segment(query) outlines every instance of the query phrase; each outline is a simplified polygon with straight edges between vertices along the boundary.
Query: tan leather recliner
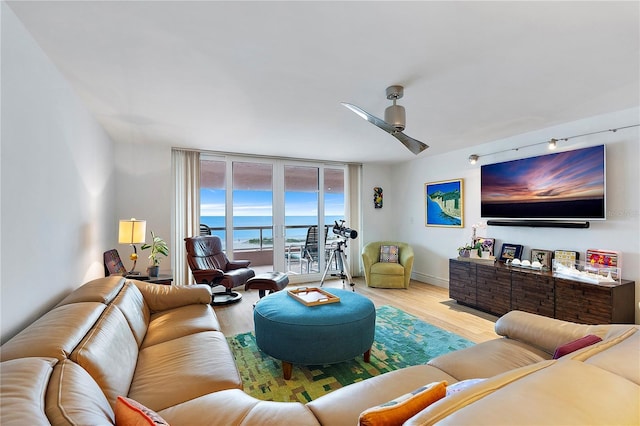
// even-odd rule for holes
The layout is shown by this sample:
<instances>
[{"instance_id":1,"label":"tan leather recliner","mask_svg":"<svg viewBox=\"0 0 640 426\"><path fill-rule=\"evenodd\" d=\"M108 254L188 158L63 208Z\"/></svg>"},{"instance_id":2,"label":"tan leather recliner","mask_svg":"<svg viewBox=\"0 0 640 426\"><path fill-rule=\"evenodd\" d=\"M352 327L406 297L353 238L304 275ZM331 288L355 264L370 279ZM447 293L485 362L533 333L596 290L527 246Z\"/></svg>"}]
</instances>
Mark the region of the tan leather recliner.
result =
<instances>
[{"instance_id":1,"label":"tan leather recliner","mask_svg":"<svg viewBox=\"0 0 640 426\"><path fill-rule=\"evenodd\" d=\"M363 247L362 254L366 283L368 287L389 288L408 288L409 286L414 256L413 248L407 243L392 241L378 241L368 243ZM388 262L380 262L381 246L397 246L399 250L398 257L398 263Z\"/></svg>"}]
</instances>

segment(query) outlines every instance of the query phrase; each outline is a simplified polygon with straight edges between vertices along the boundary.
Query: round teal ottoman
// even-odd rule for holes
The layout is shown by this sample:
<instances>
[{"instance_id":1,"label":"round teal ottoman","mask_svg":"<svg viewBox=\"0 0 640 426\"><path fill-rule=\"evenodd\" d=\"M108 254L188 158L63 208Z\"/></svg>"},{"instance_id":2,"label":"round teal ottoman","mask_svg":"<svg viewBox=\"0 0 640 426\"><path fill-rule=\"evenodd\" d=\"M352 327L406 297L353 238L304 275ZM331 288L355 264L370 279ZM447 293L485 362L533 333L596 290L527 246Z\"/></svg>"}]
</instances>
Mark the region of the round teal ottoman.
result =
<instances>
[{"instance_id":1,"label":"round teal ottoman","mask_svg":"<svg viewBox=\"0 0 640 426\"><path fill-rule=\"evenodd\" d=\"M290 379L293 364L306 365L317 365L337 363L349 360L363 353L365 362L369 362L370 350L374 340L376 314L374 305L369 299L354 292L332 288L324 290L340 297L340 302L314 306L307 306L296 300L285 291L274 293L259 300L254 309L255 336L258 348L272 357L282 361L284 379Z\"/></svg>"}]
</instances>

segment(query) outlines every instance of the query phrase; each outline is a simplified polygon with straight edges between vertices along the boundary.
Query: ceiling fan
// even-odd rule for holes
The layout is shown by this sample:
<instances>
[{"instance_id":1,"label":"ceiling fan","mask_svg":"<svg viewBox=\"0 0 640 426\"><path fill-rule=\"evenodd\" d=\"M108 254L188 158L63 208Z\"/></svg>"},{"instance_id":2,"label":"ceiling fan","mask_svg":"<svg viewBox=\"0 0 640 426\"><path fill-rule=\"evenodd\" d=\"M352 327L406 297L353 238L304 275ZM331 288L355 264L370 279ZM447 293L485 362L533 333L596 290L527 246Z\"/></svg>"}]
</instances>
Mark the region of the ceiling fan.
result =
<instances>
[{"instance_id":1,"label":"ceiling fan","mask_svg":"<svg viewBox=\"0 0 640 426\"><path fill-rule=\"evenodd\" d=\"M402 132L405 128L405 110L403 106L395 104L397 100L403 97L403 87L398 85L394 85L386 88L386 93L387 99L393 100L393 104L385 109L385 119L383 120L374 116L355 105L344 102L340 103L361 117L373 124L389 133L396 138L413 153L417 155L426 149L429 146L421 142L408 136Z\"/></svg>"}]
</instances>

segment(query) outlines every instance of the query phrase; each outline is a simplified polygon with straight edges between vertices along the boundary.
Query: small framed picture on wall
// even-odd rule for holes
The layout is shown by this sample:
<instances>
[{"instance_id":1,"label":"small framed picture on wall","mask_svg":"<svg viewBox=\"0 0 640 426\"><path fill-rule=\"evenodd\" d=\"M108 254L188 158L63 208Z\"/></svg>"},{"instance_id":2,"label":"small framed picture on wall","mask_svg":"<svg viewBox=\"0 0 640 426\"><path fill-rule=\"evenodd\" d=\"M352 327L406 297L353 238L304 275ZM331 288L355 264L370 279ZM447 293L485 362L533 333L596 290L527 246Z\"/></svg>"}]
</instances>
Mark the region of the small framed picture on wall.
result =
<instances>
[{"instance_id":1,"label":"small framed picture on wall","mask_svg":"<svg viewBox=\"0 0 640 426\"><path fill-rule=\"evenodd\" d=\"M381 187L374 187L373 190L374 190L373 195L374 207L375 209L379 209L383 207L383 188Z\"/></svg>"}]
</instances>

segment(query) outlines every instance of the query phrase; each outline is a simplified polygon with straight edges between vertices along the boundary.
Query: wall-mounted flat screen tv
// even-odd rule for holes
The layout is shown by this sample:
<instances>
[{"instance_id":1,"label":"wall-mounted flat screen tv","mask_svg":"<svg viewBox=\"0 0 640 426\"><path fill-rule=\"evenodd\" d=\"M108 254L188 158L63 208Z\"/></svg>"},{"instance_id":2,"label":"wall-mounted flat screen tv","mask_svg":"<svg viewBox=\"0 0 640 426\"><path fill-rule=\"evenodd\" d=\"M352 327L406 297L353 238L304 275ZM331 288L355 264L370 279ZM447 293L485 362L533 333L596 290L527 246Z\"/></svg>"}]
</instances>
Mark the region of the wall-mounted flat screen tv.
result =
<instances>
[{"instance_id":1,"label":"wall-mounted flat screen tv","mask_svg":"<svg viewBox=\"0 0 640 426\"><path fill-rule=\"evenodd\" d=\"M601 145L592 147L515 160L481 166L481 216L484 218L536 220L594 220L606 218L605 190L605 146Z\"/></svg>"}]
</instances>

